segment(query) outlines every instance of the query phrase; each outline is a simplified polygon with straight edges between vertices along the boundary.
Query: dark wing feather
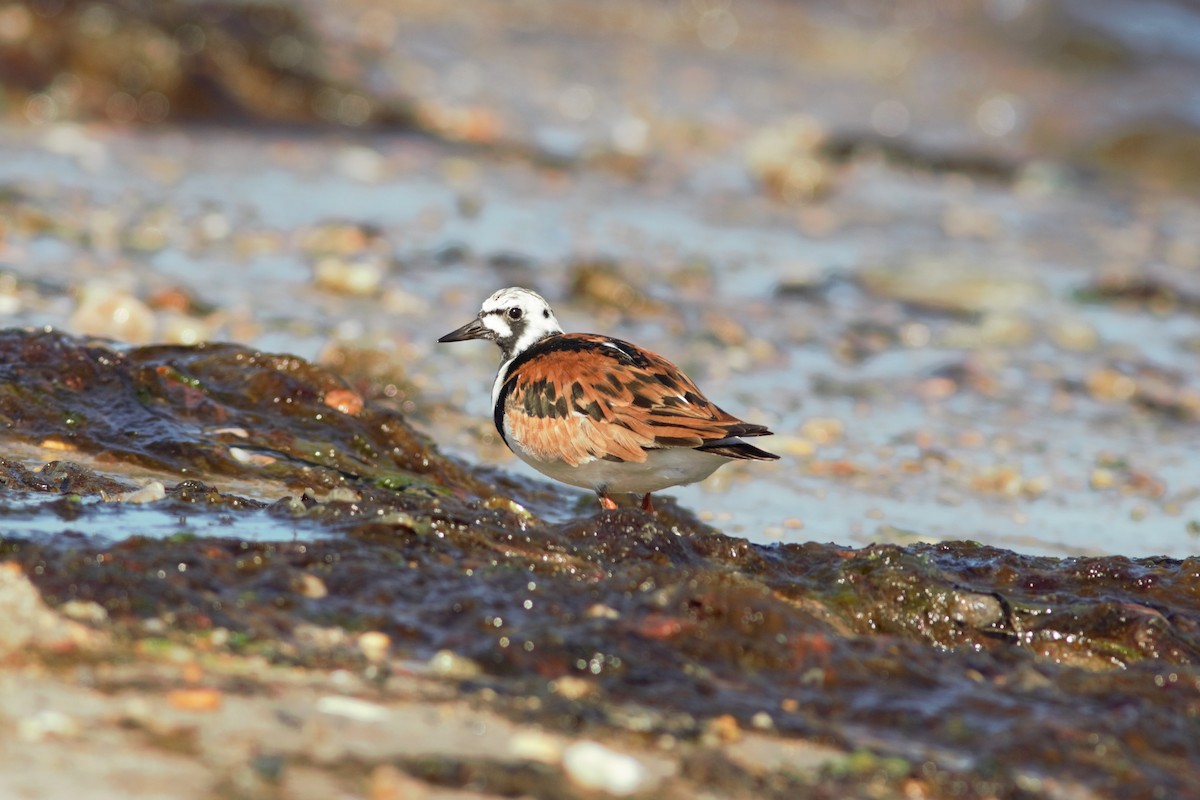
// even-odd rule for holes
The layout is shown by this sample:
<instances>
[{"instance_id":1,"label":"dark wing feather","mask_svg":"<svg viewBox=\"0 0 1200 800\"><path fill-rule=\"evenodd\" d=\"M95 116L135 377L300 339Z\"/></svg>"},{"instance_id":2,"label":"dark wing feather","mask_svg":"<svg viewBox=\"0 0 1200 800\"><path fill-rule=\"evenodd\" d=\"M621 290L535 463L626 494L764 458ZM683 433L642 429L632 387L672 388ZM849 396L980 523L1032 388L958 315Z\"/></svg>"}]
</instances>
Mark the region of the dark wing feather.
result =
<instances>
[{"instance_id":1,"label":"dark wing feather","mask_svg":"<svg viewBox=\"0 0 1200 800\"><path fill-rule=\"evenodd\" d=\"M549 337L534 345L513 363L501 394L503 418L511 434L535 457L576 465L595 458L640 462L645 460L647 450L670 447L706 449L733 458L767 458L772 454L731 440L741 436L765 436L771 432L763 426L743 422L707 400L691 380L666 359L628 343L592 334L565 334Z\"/></svg>"}]
</instances>

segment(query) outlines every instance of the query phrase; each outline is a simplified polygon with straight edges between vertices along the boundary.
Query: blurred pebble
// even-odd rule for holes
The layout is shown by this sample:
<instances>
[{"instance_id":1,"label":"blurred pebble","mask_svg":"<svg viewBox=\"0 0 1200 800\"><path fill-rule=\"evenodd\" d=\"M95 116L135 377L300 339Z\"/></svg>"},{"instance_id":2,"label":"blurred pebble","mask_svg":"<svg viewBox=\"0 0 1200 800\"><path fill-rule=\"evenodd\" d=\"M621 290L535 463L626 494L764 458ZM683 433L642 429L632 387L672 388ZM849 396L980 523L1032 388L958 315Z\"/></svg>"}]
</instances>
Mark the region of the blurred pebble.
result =
<instances>
[{"instance_id":1,"label":"blurred pebble","mask_svg":"<svg viewBox=\"0 0 1200 800\"><path fill-rule=\"evenodd\" d=\"M294 640L305 647L323 651L331 651L345 646L348 641L348 634L343 628L326 627L304 623L296 626L293 632Z\"/></svg>"},{"instance_id":2,"label":"blurred pebble","mask_svg":"<svg viewBox=\"0 0 1200 800\"><path fill-rule=\"evenodd\" d=\"M382 155L373 149L362 146L348 146L339 150L334 157L334 162L338 171L345 176L364 183L373 183L378 181L382 178L385 161Z\"/></svg>"},{"instance_id":3,"label":"blurred pebble","mask_svg":"<svg viewBox=\"0 0 1200 800\"><path fill-rule=\"evenodd\" d=\"M510 750L513 756L519 759L551 764L559 763L563 753L563 745L559 739L539 730L522 730L515 733L510 741Z\"/></svg>"},{"instance_id":4,"label":"blurred pebble","mask_svg":"<svg viewBox=\"0 0 1200 800\"><path fill-rule=\"evenodd\" d=\"M580 677L567 675L557 678L551 682L550 687L554 693L568 700L578 700L594 692L596 688L593 682Z\"/></svg>"},{"instance_id":5,"label":"blurred pebble","mask_svg":"<svg viewBox=\"0 0 1200 800\"><path fill-rule=\"evenodd\" d=\"M764 711L759 711L754 714L751 719L751 726L757 730L773 730L775 726L772 718L770 714Z\"/></svg>"},{"instance_id":6,"label":"blurred pebble","mask_svg":"<svg viewBox=\"0 0 1200 800\"><path fill-rule=\"evenodd\" d=\"M782 455L791 455L803 457L811 456L816 450L816 445L812 440L802 437L781 435L777 435L772 438L772 451Z\"/></svg>"},{"instance_id":7,"label":"blurred pebble","mask_svg":"<svg viewBox=\"0 0 1200 800\"><path fill-rule=\"evenodd\" d=\"M492 510L501 510L515 515L524 520L532 519L533 515L519 503L510 498L497 496L492 496L483 502L483 507Z\"/></svg>"},{"instance_id":8,"label":"blurred pebble","mask_svg":"<svg viewBox=\"0 0 1200 800\"><path fill-rule=\"evenodd\" d=\"M341 486L332 489L321 498L319 502L326 503L353 503L357 502L361 499L361 495L351 487Z\"/></svg>"},{"instance_id":9,"label":"blurred pebble","mask_svg":"<svg viewBox=\"0 0 1200 800\"><path fill-rule=\"evenodd\" d=\"M423 102L417 110L420 124L451 140L484 144L493 142L504 134L504 126L498 114L490 109L479 107L455 107L428 102Z\"/></svg>"},{"instance_id":10,"label":"blurred pebble","mask_svg":"<svg viewBox=\"0 0 1200 800\"><path fill-rule=\"evenodd\" d=\"M704 738L715 743L727 743L739 740L742 736L742 730L736 718L730 714L724 714L708 721L705 727Z\"/></svg>"},{"instance_id":11,"label":"blurred pebble","mask_svg":"<svg viewBox=\"0 0 1200 800\"><path fill-rule=\"evenodd\" d=\"M48 127L42 135L41 144L49 152L73 158L82 169L89 172L96 172L107 166L109 159L108 148L100 138L92 135L80 125L60 123Z\"/></svg>"},{"instance_id":12,"label":"blurred pebble","mask_svg":"<svg viewBox=\"0 0 1200 800\"><path fill-rule=\"evenodd\" d=\"M1067 189L1075 179L1071 168L1067 165L1047 160L1032 160L1020 167L1013 185L1014 192L1019 196L1030 197L1046 197Z\"/></svg>"},{"instance_id":13,"label":"blurred pebble","mask_svg":"<svg viewBox=\"0 0 1200 800\"><path fill-rule=\"evenodd\" d=\"M916 322L906 322L901 325L898 330L899 339L906 346L912 348L922 348L928 346L932 337L932 333L930 327L924 323Z\"/></svg>"},{"instance_id":14,"label":"blurred pebble","mask_svg":"<svg viewBox=\"0 0 1200 800\"><path fill-rule=\"evenodd\" d=\"M314 282L319 287L343 294L359 296L368 296L377 292L389 266L377 257L359 257L352 260L334 256L326 256L314 264Z\"/></svg>"},{"instance_id":15,"label":"blurred pebble","mask_svg":"<svg viewBox=\"0 0 1200 800\"><path fill-rule=\"evenodd\" d=\"M299 578L298 593L302 596L309 599L322 599L328 595L328 590L323 580L317 576L307 573L303 573Z\"/></svg>"},{"instance_id":16,"label":"blurred pebble","mask_svg":"<svg viewBox=\"0 0 1200 800\"><path fill-rule=\"evenodd\" d=\"M136 491L127 492L117 496L113 499L119 502L138 504L143 504L155 502L163 499L166 495L165 487L163 483L159 481L152 481Z\"/></svg>"},{"instance_id":17,"label":"blurred pebble","mask_svg":"<svg viewBox=\"0 0 1200 800\"><path fill-rule=\"evenodd\" d=\"M1056 345L1062 349L1075 352L1090 352L1095 350L1099 341L1099 335L1094 326L1084 320L1072 317L1056 319L1050 323L1048 330L1049 337Z\"/></svg>"},{"instance_id":18,"label":"blurred pebble","mask_svg":"<svg viewBox=\"0 0 1200 800\"><path fill-rule=\"evenodd\" d=\"M1090 395L1094 398L1101 401L1115 402L1126 401L1133 397L1137 390L1137 383L1133 378L1116 370L1108 368L1101 368L1089 372L1085 379L1085 384Z\"/></svg>"},{"instance_id":19,"label":"blurred pebble","mask_svg":"<svg viewBox=\"0 0 1200 800\"><path fill-rule=\"evenodd\" d=\"M828 282L819 265L812 262L789 262L779 267L776 274L778 281L775 290L775 295L804 299L816 300L821 299L828 289Z\"/></svg>"},{"instance_id":20,"label":"blurred pebble","mask_svg":"<svg viewBox=\"0 0 1200 800\"><path fill-rule=\"evenodd\" d=\"M749 140L744 151L747 168L773 198L796 204L822 197L833 188L833 175L827 163L821 158L820 151L827 138L827 131L814 117L796 116L757 131Z\"/></svg>"},{"instance_id":21,"label":"blurred pebble","mask_svg":"<svg viewBox=\"0 0 1200 800\"><path fill-rule=\"evenodd\" d=\"M316 701L316 710L320 713L366 723L382 722L388 718L389 714L388 710L383 706L353 697L338 695L325 695Z\"/></svg>"},{"instance_id":22,"label":"blurred pebble","mask_svg":"<svg viewBox=\"0 0 1200 800\"><path fill-rule=\"evenodd\" d=\"M218 710L222 702L222 694L219 690L212 688L188 688L173 690L167 693L166 700L172 707L180 710L198 712L209 712Z\"/></svg>"},{"instance_id":23,"label":"blurred pebble","mask_svg":"<svg viewBox=\"0 0 1200 800\"><path fill-rule=\"evenodd\" d=\"M430 658L428 665L431 672L441 677L451 679L467 679L479 676L483 671L479 664L473 660L448 650L440 650Z\"/></svg>"},{"instance_id":24,"label":"blurred pebble","mask_svg":"<svg viewBox=\"0 0 1200 800\"><path fill-rule=\"evenodd\" d=\"M230 447L228 451L231 458L238 463L256 466L266 466L276 462L278 458L262 453L254 452L238 447Z\"/></svg>"},{"instance_id":25,"label":"blurred pebble","mask_svg":"<svg viewBox=\"0 0 1200 800\"><path fill-rule=\"evenodd\" d=\"M214 243L227 239L232 232L232 224L228 216L218 211L209 211L201 216L197 221L193 229L198 239L205 243Z\"/></svg>"},{"instance_id":26,"label":"blurred pebble","mask_svg":"<svg viewBox=\"0 0 1200 800\"><path fill-rule=\"evenodd\" d=\"M993 595L964 591L956 591L951 595L948 610L955 622L962 623L972 628L981 629L995 624L1003 620L1004 610L999 601Z\"/></svg>"},{"instance_id":27,"label":"blurred pebble","mask_svg":"<svg viewBox=\"0 0 1200 800\"><path fill-rule=\"evenodd\" d=\"M179 313L187 313L192 306L192 299L184 289L176 286L172 286L153 292L147 299L147 306L156 311L173 311Z\"/></svg>"},{"instance_id":28,"label":"blurred pebble","mask_svg":"<svg viewBox=\"0 0 1200 800\"><path fill-rule=\"evenodd\" d=\"M0 316L6 316L18 313L22 308L23 304L19 295L20 286L17 277L11 273L0 273ZM4 236L2 223L0 223L0 247L2 247Z\"/></svg>"},{"instance_id":29,"label":"blurred pebble","mask_svg":"<svg viewBox=\"0 0 1200 800\"><path fill-rule=\"evenodd\" d=\"M596 603L588 607L585 613L588 619L619 619L621 615L619 611L609 606L600 603Z\"/></svg>"},{"instance_id":30,"label":"blurred pebble","mask_svg":"<svg viewBox=\"0 0 1200 800\"><path fill-rule=\"evenodd\" d=\"M808 439L820 446L831 444L840 439L844 433L844 425L840 419L829 417L823 418L813 418L805 421L801 427L801 434Z\"/></svg>"},{"instance_id":31,"label":"blurred pebble","mask_svg":"<svg viewBox=\"0 0 1200 800\"><path fill-rule=\"evenodd\" d=\"M1015 496L1021 493L1022 481L1020 473L1016 468L1009 466L1000 466L983 469L971 478L971 485L976 491L997 493L1010 496Z\"/></svg>"},{"instance_id":32,"label":"blurred pebble","mask_svg":"<svg viewBox=\"0 0 1200 800\"><path fill-rule=\"evenodd\" d=\"M746 327L738 319L731 315L713 311L704 314L702 321L703 325L715 338L718 342L727 347L743 346L748 339Z\"/></svg>"},{"instance_id":33,"label":"blurred pebble","mask_svg":"<svg viewBox=\"0 0 1200 800\"><path fill-rule=\"evenodd\" d=\"M160 210L148 214L143 218L130 222L124 232L124 245L130 249L145 253L157 252L167 247L171 241L171 234L177 221L172 212Z\"/></svg>"},{"instance_id":34,"label":"blurred pebble","mask_svg":"<svg viewBox=\"0 0 1200 800\"><path fill-rule=\"evenodd\" d=\"M70 600L59 606L58 611L65 616L76 621L95 624L105 622L108 618L108 611L101 605L93 601Z\"/></svg>"},{"instance_id":35,"label":"blurred pebble","mask_svg":"<svg viewBox=\"0 0 1200 800\"><path fill-rule=\"evenodd\" d=\"M93 282L84 286L79 295L78 306L67 322L67 327L73 331L81 334L109 338L124 342L139 344L150 342L156 336L156 320L154 312L143 302L129 293L103 282Z\"/></svg>"},{"instance_id":36,"label":"blurred pebble","mask_svg":"<svg viewBox=\"0 0 1200 800\"><path fill-rule=\"evenodd\" d=\"M430 311L430 299L393 287L387 287L382 295L380 304L383 312L387 314L415 314L419 313L426 314Z\"/></svg>"},{"instance_id":37,"label":"blurred pebble","mask_svg":"<svg viewBox=\"0 0 1200 800\"><path fill-rule=\"evenodd\" d=\"M363 252L379 237L379 232L372 226L350 222L335 221L319 223L303 230L299 236L299 245L302 251L311 255L332 255L351 256Z\"/></svg>"},{"instance_id":38,"label":"blurred pebble","mask_svg":"<svg viewBox=\"0 0 1200 800\"><path fill-rule=\"evenodd\" d=\"M587 790L603 791L616 796L627 796L647 789L651 779L646 770L636 758L620 753L593 741L581 741L570 745L563 751L562 762L564 771L573 782Z\"/></svg>"},{"instance_id":39,"label":"blurred pebble","mask_svg":"<svg viewBox=\"0 0 1200 800\"><path fill-rule=\"evenodd\" d=\"M382 662L388 655L391 645L390 637L386 634L378 631L368 631L360 635L357 642L359 649L368 660L374 663Z\"/></svg>"},{"instance_id":40,"label":"blurred pebble","mask_svg":"<svg viewBox=\"0 0 1200 800\"><path fill-rule=\"evenodd\" d=\"M1116 484L1116 475L1112 470L1105 468L1095 468L1092 472L1089 478L1089 485L1094 489L1105 489L1110 488Z\"/></svg>"},{"instance_id":41,"label":"blurred pebble","mask_svg":"<svg viewBox=\"0 0 1200 800\"><path fill-rule=\"evenodd\" d=\"M26 742L39 742L52 738L60 738L67 739L76 737L83 731L77 720L59 711L48 709L42 709L27 717L20 718L16 726L16 732L19 739Z\"/></svg>"},{"instance_id":42,"label":"blurred pebble","mask_svg":"<svg viewBox=\"0 0 1200 800\"><path fill-rule=\"evenodd\" d=\"M214 336L214 330L206 321L189 316L174 314L166 314L161 319L161 337L162 342L186 345L192 345L211 340Z\"/></svg>"},{"instance_id":43,"label":"blurred pebble","mask_svg":"<svg viewBox=\"0 0 1200 800\"><path fill-rule=\"evenodd\" d=\"M362 395L350 389L340 388L327 391L323 398L323 403L327 406L349 416L356 416L362 412L364 405Z\"/></svg>"}]
</instances>

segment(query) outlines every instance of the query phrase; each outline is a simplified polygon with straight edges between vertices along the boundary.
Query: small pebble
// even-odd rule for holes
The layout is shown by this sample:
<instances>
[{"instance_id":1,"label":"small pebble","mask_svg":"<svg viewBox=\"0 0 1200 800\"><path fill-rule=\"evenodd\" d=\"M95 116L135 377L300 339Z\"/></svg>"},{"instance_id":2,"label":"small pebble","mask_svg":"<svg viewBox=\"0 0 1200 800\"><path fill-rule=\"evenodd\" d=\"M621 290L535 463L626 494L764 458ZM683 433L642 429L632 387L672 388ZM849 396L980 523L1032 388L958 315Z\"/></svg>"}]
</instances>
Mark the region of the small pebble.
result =
<instances>
[{"instance_id":1,"label":"small pebble","mask_svg":"<svg viewBox=\"0 0 1200 800\"><path fill-rule=\"evenodd\" d=\"M316 710L320 713L344 718L359 722L381 722L387 719L389 715L388 710L383 706L353 697L338 695L327 695L318 699L316 703Z\"/></svg>"},{"instance_id":2,"label":"small pebble","mask_svg":"<svg viewBox=\"0 0 1200 800\"><path fill-rule=\"evenodd\" d=\"M300 576L298 593L302 596L311 599L322 599L328 595L328 590L322 579L317 576L306 573Z\"/></svg>"},{"instance_id":3,"label":"small pebble","mask_svg":"<svg viewBox=\"0 0 1200 800\"><path fill-rule=\"evenodd\" d=\"M585 613L588 618L597 619L618 619L621 615L619 611L607 605L599 603L596 603L589 606Z\"/></svg>"},{"instance_id":4,"label":"small pebble","mask_svg":"<svg viewBox=\"0 0 1200 800\"><path fill-rule=\"evenodd\" d=\"M499 510L506 511L526 520L532 519L532 514L519 503L510 498L497 496L493 496L484 501L483 506L490 510Z\"/></svg>"},{"instance_id":5,"label":"small pebble","mask_svg":"<svg viewBox=\"0 0 1200 800\"><path fill-rule=\"evenodd\" d=\"M806 421L801 427L801 434L807 439L821 445L828 445L834 443L842 437L844 432L844 425L840 419L829 417L827 418L813 418Z\"/></svg>"},{"instance_id":6,"label":"small pebble","mask_svg":"<svg viewBox=\"0 0 1200 800\"><path fill-rule=\"evenodd\" d=\"M1116 484L1116 475L1112 470L1105 468L1097 468L1092 471L1089 480L1089 485L1094 489L1105 489L1110 488Z\"/></svg>"},{"instance_id":7,"label":"small pebble","mask_svg":"<svg viewBox=\"0 0 1200 800\"><path fill-rule=\"evenodd\" d=\"M382 662L388 655L391 644L390 637L386 634L376 631L369 631L360 635L358 639L358 648L368 660L374 663Z\"/></svg>"},{"instance_id":8,"label":"small pebble","mask_svg":"<svg viewBox=\"0 0 1200 800\"><path fill-rule=\"evenodd\" d=\"M115 500L120 502L136 504L143 504L155 502L166 497L165 485L159 481L152 481L145 486L135 491L124 493L116 496Z\"/></svg>"},{"instance_id":9,"label":"small pebble","mask_svg":"<svg viewBox=\"0 0 1200 800\"><path fill-rule=\"evenodd\" d=\"M754 714L751 719L751 726L757 730L773 730L775 726L772 717L766 711L759 711Z\"/></svg>"},{"instance_id":10,"label":"small pebble","mask_svg":"<svg viewBox=\"0 0 1200 800\"><path fill-rule=\"evenodd\" d=\"M67 323L68 329L81 334L110 338L129 343L146 343L154 338L157 326L155 313L143 302L129 293L104 283L94 283L86 286L80 292L79 304Z\"/></svg>"},{"instance_id":11,"label":"small pebble","mask_svg":"<svg viewBox=\"0 0 1200 800\"><path fill-rule=\"evenodd\" d=\"M325 405L349 416L356 416L362 412L364 404L362 396L358 393L349 389L333 389L326 393L323 399Z\"/></svg>"},{"instance_id":12,"label":"small pebble","mask_svg":"<svg viewBox=\"0 0 1200 800\"><path fill-rule=\"evenodd\" d=\"M449 650L440 650L430 659L429 664L430 671L439 676L452 679L467 679L475 677L482 673L482 668L473 660L459 655Z\"/></svg>"},{"instance_id":13,"label":"small pebble","mask_svg":"<svg viewBox=\"0 0 1200 800\"><path fill-rule=\"evenodd\" d=\"M361 499L359 494L354 490L348 487L336 487L329 491L320 501L324 503L336 502L349 503L353 503L357 502Z\"/></svg>"},{"instance_id":14,"label":"small pebble","mask_svg":"<svg viewBox=\"0 0 1200 800\"><path fill-rule=\"evenodd\" d=\"M27 742L40 742L49 738L73 738L81 733L81 727L77 720L59 711L48 709L44 709L22 719L16 724L16 731L20 740Z\"/></svg>"},{"instance_id":15,"label":"small pebble","mask_svg":"<svg viewBox=\"0 0 1200 800\"><path fill-rule=\"evenodd\" d=\"M222 701L222 694L219 690L212 688L189 688L172 690L167 695L167 702L174 708L181 710L199 712L211 712L220 708Z\"/></svg>"},{"instance_id":16,"label":"small pebble","mask_svg":"<svg viewBox=\"0 0 1200 800\"><path fill-rule=\"evenodd\" d=\"M101 605L93 601L70 600L58 607L59 612L65 616L76 621L96 624L104 622L108 619L108 611Z\"/></svg>"},{"instance_id":17,"label":"small pebble","mask_svg":"<svg viewBox=\"0 0 1200 800\"><path fill-rule=\"evenodd\" d=\"M387 265L382 260L374 258L365 258L352 260L334 256L328 256L318 261L314 268L314 279L317 286L339 293L358 296L365 296L373 294L377 291L387 270Z\"/></svg>"},{"instance_id":18,"label":"small pebble","mask_svg":"<svg viewBox=\"0 0 1200 800\"><path fill-rule=\"evenodd\" d=\"M561 761L563 754L563 746L560 740L540 730L523 730L516 733L510 741L510 749L513 756L520 759L549 764L555 764Z\"/></svg>"},{"instance_id":19,"label":"small pebble","mask_svg":"<svg viewBox=\"0 0 1200 800\"><path fill-rule=\"evenodd\" d=\"M570 745L563 753L562 763L567 776L583 789L603 791L616 796L627 796L644 789L649 780L646 770L638 760L593 741L582 741Z\"/></svg>"},{"instance_id":20,"label":"small pebble","mask_svg":"<svg viewBox=\"0 0 1200 800\"><path fill-rule=\"evenodd\" d=\"M554 693L568 700L577 700L594 692L596 688L591 681L575 676L564 676L551 681L550 688Z\"/></svg>"},{"instance_id":21,"label":"small pebble","mask_svg":"<svg viewBox=\"0 0 1200 800\"><path fill-rule=\"evenodd\" d=\"M1100 401L1113 402L1127 401L1133 397L1138 389L1137 382L1131 377L1115 370L1106 368L1092 370L1085 378L1085 384L1092 397Z\"/></svg>"},{"instance_id":22,"label":"small pebble","mask_svg":"<svg viewBox=\"0 0 1200 800\"><path fill-rule=\"evenodd\" d=\"M730 714L724 714L709 721L705 728L705 735L725 743L736 741L742 737L742 730L736 718Z\"/></svg>"},{"instance_id":23,"label":"small pebble","mask_svg":"<svg viewBox=\"0 0 1200 800\"><path fill-rule=\"evenodd\" d=\"M265 466L276 462L277 458L261 453L254 452L238 447L230 447L228 451L231 457L239 463L255 466Z\"/></svg>"}]
</instances>

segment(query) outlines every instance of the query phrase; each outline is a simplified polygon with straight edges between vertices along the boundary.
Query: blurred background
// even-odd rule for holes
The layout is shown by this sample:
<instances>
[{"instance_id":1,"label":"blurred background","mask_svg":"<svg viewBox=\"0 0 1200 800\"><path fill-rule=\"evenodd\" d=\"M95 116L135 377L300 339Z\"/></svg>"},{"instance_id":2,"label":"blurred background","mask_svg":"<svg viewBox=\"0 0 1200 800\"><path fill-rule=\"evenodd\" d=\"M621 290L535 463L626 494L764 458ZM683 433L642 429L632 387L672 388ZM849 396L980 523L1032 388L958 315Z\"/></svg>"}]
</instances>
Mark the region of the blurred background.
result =
<instances>
[{"instance_id":1,"label":"blurred background","mask_svg":"<svg viewBox=\"0 0 1200 800\"><path fill-rule=\"evenodd\" d=\"M904 542L964 537L1032 553L1193 554L1200 542L1200 3L1178 0L927 0L828 2L674 0L287 3L0 1L0 323L54 327L133 343L231 340L318 360L352 379L373 401L395 405L447 452L530 476L495 437L487 395L498 357L491 345L436 346L434 339L471 318L485 296L504 285L528 285L549 297L566 329L603 332L640 342L677 362L724 408L773 428L781 463L736 465L673 495L715 526L757 541ZM564 487L562 504L537 511L553 518L591 512L592 499Z\"/></svg>"}]
</instances>

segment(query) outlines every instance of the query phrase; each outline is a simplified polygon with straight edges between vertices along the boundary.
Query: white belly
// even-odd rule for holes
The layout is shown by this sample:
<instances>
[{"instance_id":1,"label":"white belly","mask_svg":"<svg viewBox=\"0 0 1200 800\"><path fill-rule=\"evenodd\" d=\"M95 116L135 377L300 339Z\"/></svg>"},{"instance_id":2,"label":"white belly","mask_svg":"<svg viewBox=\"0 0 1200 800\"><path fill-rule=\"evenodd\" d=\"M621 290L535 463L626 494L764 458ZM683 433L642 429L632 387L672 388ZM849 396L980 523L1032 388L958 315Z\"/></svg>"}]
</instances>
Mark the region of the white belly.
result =
<instances>
[{"instance_id":1,"label":"white belly","mask_svg":"<svg viewBox=\"0 0 1200 800\"><path fill-rule=\"evenodd\" d=\"M645 462L617 462L598 459L572 467L561 461L542 461L526 455L518 445L513 450L521 459L538 471L558 481L598 492L602 490L612 493L650 493L672 486L693 483L704 479L729 460L721 456L688 448L669 448L649 451Z\"/></svg>"}]
</instances>

